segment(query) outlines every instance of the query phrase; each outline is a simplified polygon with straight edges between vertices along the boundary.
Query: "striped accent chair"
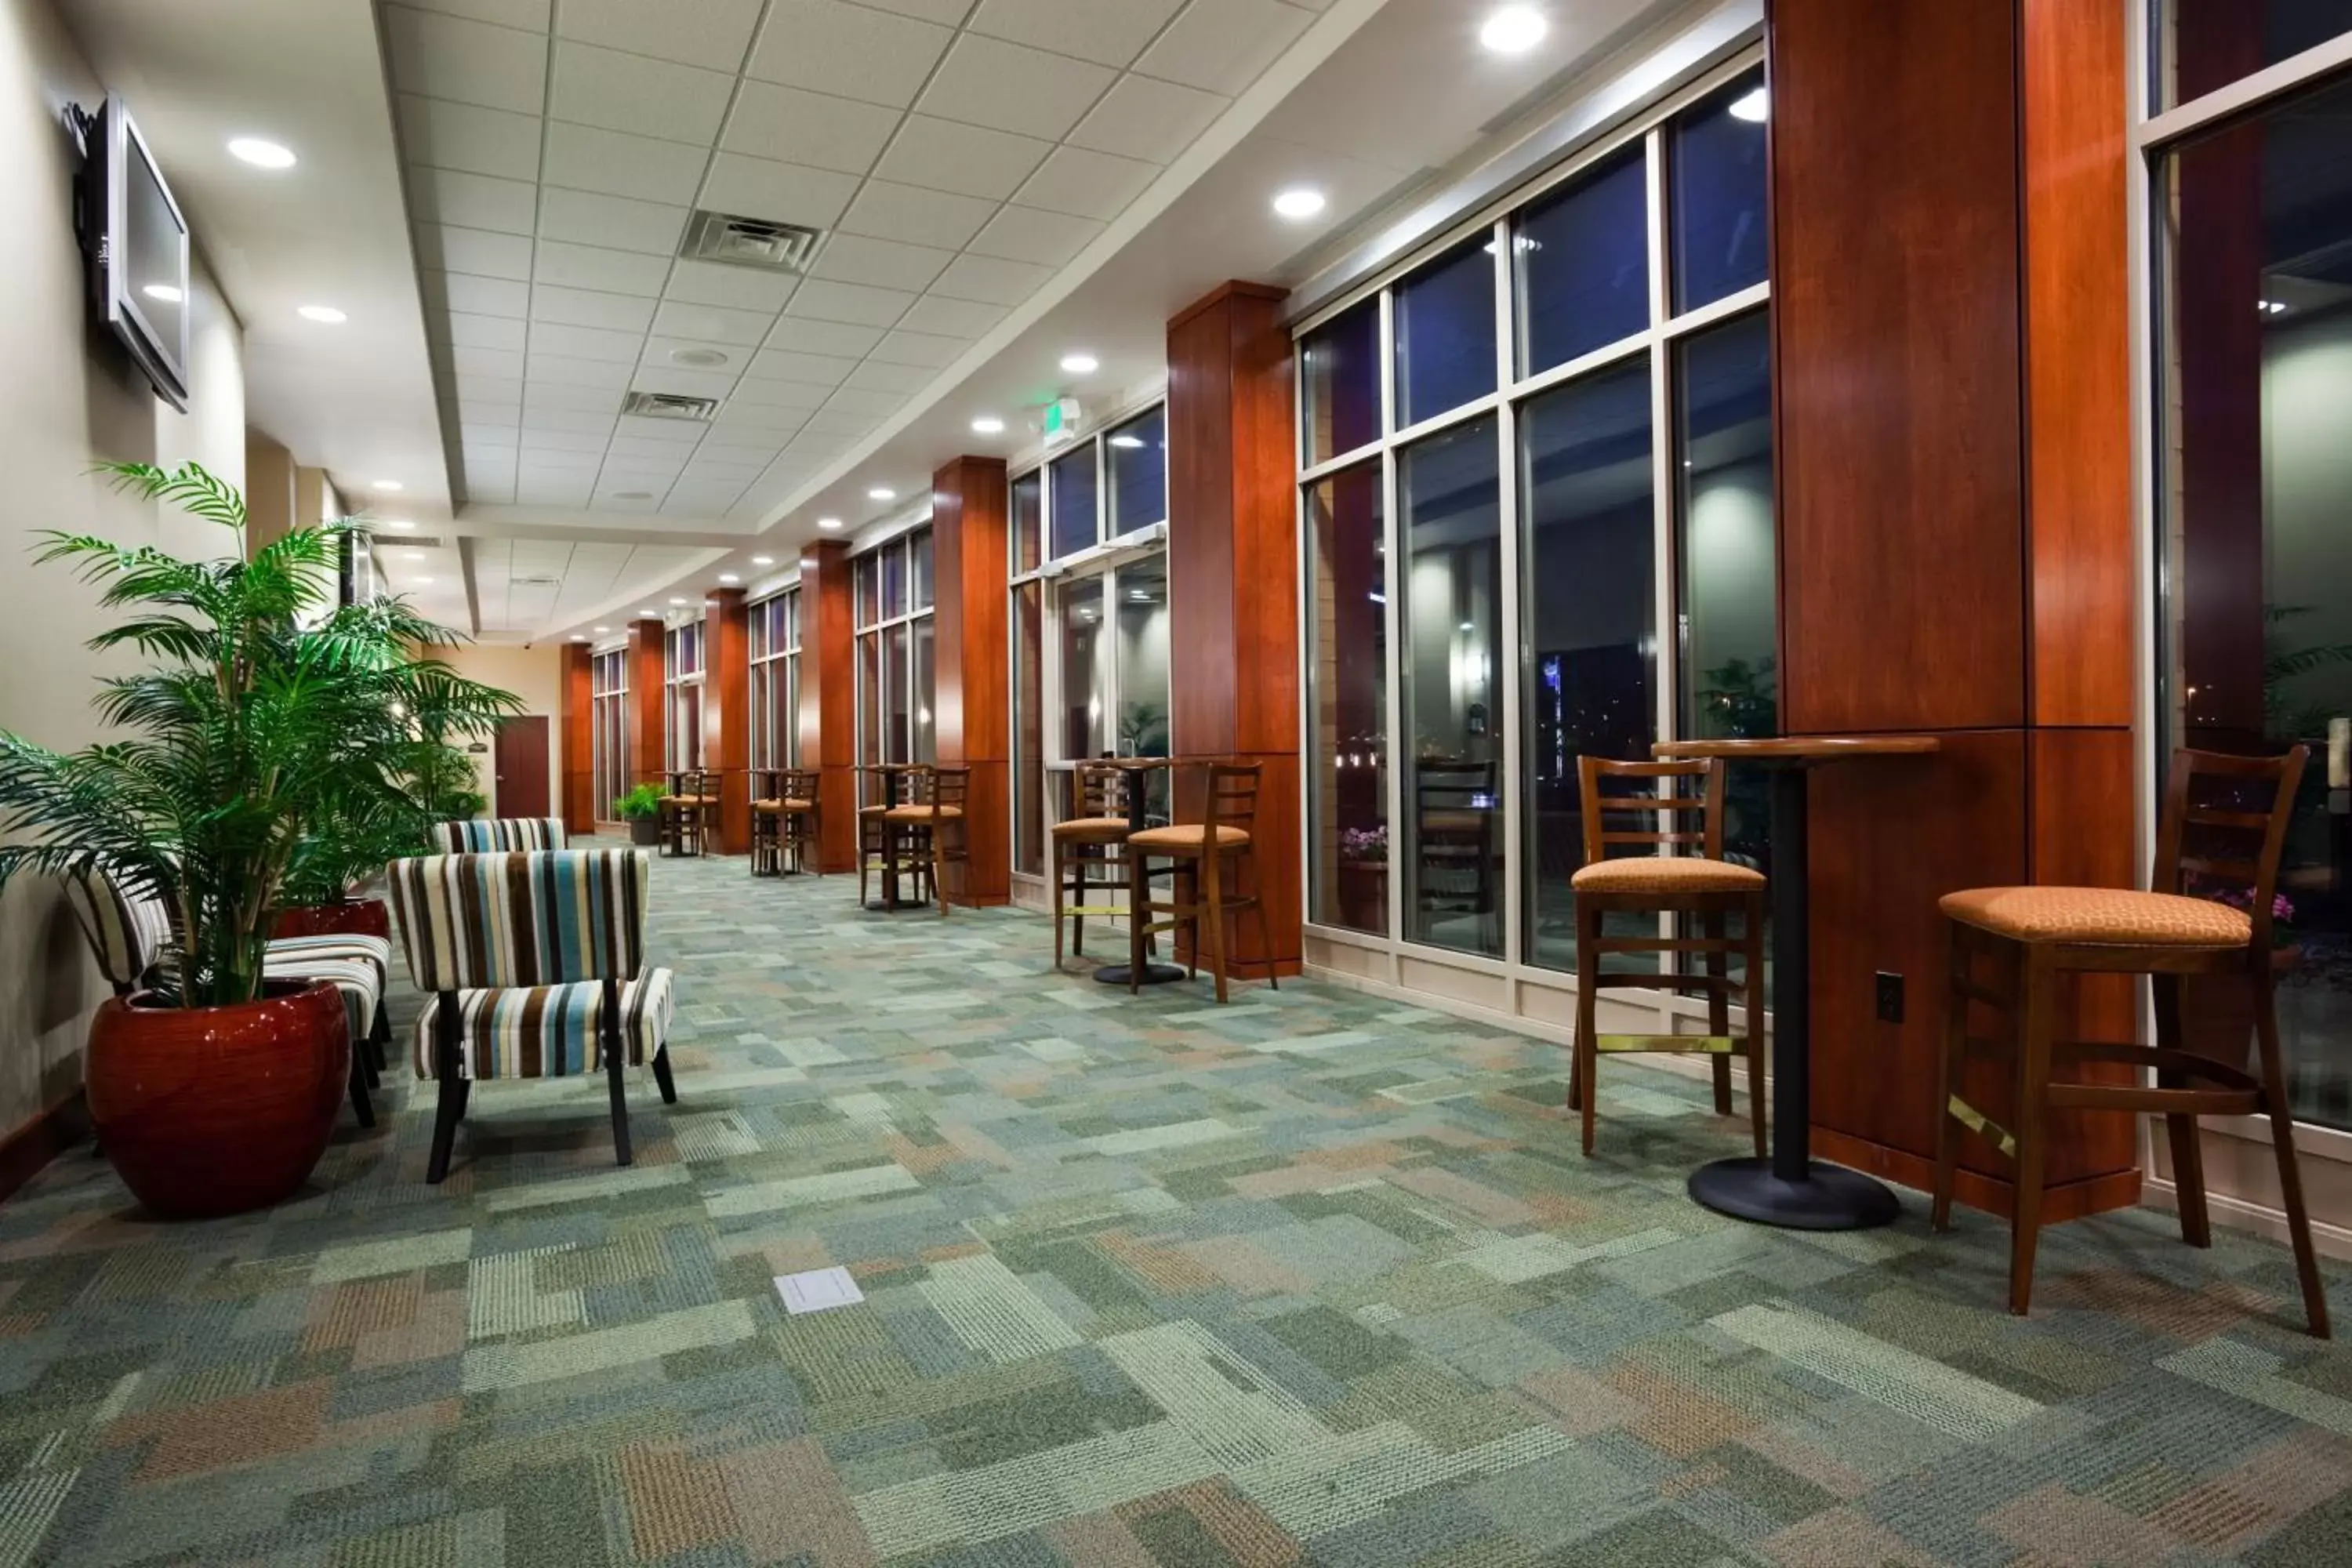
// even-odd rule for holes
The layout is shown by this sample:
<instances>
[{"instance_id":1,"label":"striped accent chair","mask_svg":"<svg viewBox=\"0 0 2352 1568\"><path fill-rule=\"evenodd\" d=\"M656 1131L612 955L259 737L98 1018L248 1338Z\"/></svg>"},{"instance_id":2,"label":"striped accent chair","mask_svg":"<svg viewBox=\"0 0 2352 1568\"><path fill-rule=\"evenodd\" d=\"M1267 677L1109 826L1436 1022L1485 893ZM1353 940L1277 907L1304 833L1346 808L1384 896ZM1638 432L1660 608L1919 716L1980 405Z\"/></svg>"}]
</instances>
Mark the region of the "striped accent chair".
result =
<instances>
[{"instance_id":1,"label":"striped accent chair","mask_svg":"<svg viewBox=\"0 0 2352 1568\"><path fill-rule=\"evenodd\" d=\"M480 854L559 850L568 847L568 831L561 818L516 818L457 820L439 823L434 826L435 846L440 853L448 855Z\"/></svg>"},{"instance_id":2,"label":"striped accent chair","mask_svg":"<svg viewBox=\"0 0 2352 1568\"><path fill-rule=\"evenodd\" d=\"M649 880L649 860L635 851L612 849L446 856L397 860L387 868L389 893L414 984L436 1000L418 1021L414 1053L417 1076L439 1081L438 1110L426 1181L442 1182L474 1079L572 1077L605 1068L618 1164L633 1162L623 1067L651 1062L664 1102L677 1101L666 1043L673 1016L671 973L645 963L643 931Z\"/></svg>"},{"instance_id":3,"label":"striped accent chair","mask_svg":"<svg viewBox=\"0 0 2352 1568\"><path fill-rule=\"evenodd\" d=\"M362 1128L375 1125L369 1091L380 1066L390 1023L382 1004L391 957L391 944L383 938L355 933L272 939L264 959L268 978L334 984L345 1005L352 1046L350 1095L355 1117ZM149 984L174 934L169 909L162 900L130 888L124 880L93 868L63 878L64 891L101 973L120 996Z\"/></svg>"}]
</instances>

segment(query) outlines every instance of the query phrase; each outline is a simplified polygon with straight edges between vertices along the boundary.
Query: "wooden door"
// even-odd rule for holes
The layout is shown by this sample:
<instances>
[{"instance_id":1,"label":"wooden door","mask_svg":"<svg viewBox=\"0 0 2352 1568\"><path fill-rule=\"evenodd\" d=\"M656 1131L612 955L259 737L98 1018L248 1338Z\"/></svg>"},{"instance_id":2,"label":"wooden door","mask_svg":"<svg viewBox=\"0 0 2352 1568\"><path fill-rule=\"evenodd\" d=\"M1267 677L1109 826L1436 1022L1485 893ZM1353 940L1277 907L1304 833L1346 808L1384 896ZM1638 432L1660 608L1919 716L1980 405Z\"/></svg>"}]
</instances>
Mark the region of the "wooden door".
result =
<instances>
[{"instance_id":1,"label":"wooden door","mask_svg":"<svg viewBox=\"0 0 2352 1568\"><path fill-rule=\"evenodd\" d=\"M494 742L493 814L499 818L541 818L551 816L549 720L543 714L508 719L500 723Z\"/></svg>"}]
</instances>

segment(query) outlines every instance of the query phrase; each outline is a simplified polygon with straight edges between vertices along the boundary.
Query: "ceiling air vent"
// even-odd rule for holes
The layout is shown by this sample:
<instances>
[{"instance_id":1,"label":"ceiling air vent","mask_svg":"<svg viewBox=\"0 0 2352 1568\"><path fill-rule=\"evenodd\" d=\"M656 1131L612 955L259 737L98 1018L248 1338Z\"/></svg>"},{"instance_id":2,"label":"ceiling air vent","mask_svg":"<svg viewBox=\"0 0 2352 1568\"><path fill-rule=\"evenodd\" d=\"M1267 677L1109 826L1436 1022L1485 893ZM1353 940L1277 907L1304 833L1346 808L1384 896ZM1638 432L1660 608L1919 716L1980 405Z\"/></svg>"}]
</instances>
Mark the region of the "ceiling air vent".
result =
<instances>
[{"instance_id":1,"label":"ceiling air vent","mask_svg":"<svg viewBox=\"0 0 2352 1568\"><path fill-rule=\"evenodd\" d=\"M442 537L431 535L384 531L380 529L372 529L369 535L372 545L377 549L428 549L443 547L448 542Z\"/></svg>"},{"instance_id":2,"label":"ceiling air vent","mask_svg":"<svg viewBox=\"0 0 2352 1568\"><path fill-rule=\"evenodd\" d=\"M508 581L509 587L523 587L545 589L561 589L564 579L551 575L510 576Z\"/></svg>"},{"instance_id":3,"label":"ceiling air vent","mask_svg":"<svg viewBox=\"0 0 2352 1568\"><path fill-rule=\"evenodd\" d=\"M795 274L804 269L822 237L820 230L784 222L698 210L689 222L681 253L685 258Z\"/></svg>"},{"instance_id":4,"label":"ceiling air vent","mask_svg":"<svg viewBox=\"0 0 2352 1568\"><path fill-rule=\"evenodd\" d=\"M716 398L644 391L627 393L622 410L625 415L691 422L709 422L719 404Z\"/></svg>"}]
</instances>

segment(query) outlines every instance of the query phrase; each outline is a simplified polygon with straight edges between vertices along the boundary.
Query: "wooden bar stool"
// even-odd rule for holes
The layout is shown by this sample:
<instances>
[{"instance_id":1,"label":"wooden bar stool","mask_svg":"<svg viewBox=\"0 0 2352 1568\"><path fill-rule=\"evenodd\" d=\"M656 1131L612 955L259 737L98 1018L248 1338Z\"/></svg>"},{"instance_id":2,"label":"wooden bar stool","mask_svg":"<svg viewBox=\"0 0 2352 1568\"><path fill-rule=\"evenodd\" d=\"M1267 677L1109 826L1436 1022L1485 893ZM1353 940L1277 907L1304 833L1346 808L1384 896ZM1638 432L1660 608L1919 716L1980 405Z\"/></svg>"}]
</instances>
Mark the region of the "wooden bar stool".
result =
<instances>
[{"instance_id":1,"label":"wooden bar stool","mask_svg":"<svg viewBox=\"0 0 2352 1568\"><path fill-rule=\"evenodd\" d=\"M781 847L789 857L793 874L808 873L810 847L818 844L821 821L821 774L816 769L782 769L780 805Z\"/></svg>"},{"instance_id":2,"label":"wooden bar stool","mask_svg":"<svg viewBox=\"0 0 2352 1568\"><path fill-rule=\"evenodd\" d=\"M858 771L878 781L883 799L861 806L858 811L859 903L866 906L868 871L877 868L883 871L885 907L895 909L900 904L896 885L896 872L904 838L890 820L890 814L904 805L919 804L928 798L927 770L918 766L896 764L868 764Z\"/></svg>"},{"instance_id":3,"label":"wooden bar stool","mask_svg":"<svg viewBox=\"0 0 2352 1568\"><path fill-rule=\"evenodd\" d=\"M1084 919L1090 914L1105 917L1123 916L1129 912L1125 905L1088 903L1091 894L1126 889L1124 847L1130 834L1126 792L1129 780L1124 771L1102 763L1081 762L1070 773L1071 812L1051 828L1051 867L1055 966L1059 970L1063 962L1065 916L1072 920L1070 951L1082 958Z\"/></svg>"},{"instance_id":4,"label":"wooden bar stool","mask_svg":"<svg viewBox=\"0 0 2352 1568\"><path fill-rule=\"evenodd\" d=\"M760 768L751 770L748 781L751 801L751 832L750 871L754 878L782 874L782 789L780 770Z\"/></svg>"},{"instance_id":5,"label":"wooden bar stool","mask_svg":"<svg viewBox=\"0 0 2352 1568\"><path fill-rule=\"evenodd\" d=\"M1123 858L1131 903L1143 918L1129 917L1129 991L1137 992L1146 963L1147 942L1157 932L1192 927L1192 966L1196 973L1204 918L1211 969L1219 1003L1228 1001L1226 915L1246 910L1255 914L1261 949L1268 954L1268 981L1278 990L1271 962L1271 944L1259 897L1239 893L1241 862L1251 855L1256 798L1262 777L1262 763L1208 763L1203 822L1145 829L1128 836ZM1165 903L1152 897L1148 861L1154 856L1176 862L1177 885Z\"/></svg>"},{"instance_id":6,"label":"wooden bar stool","mask_svg":"<svg viewBox=\"0 0 2352 1568\"><path fill-rule=\"evenodd\" d=\"M2065 1109L2165 1115L2176 1174L2183 1239L2195 1247L2210 1245L2197 1119L2204 1115L2267 1116L2310 1333L2327 1339L2331 1327L2296 1163L2275 1007L2272 937L2276 875L2306 752L2299 746L2278 757L2249 758L2182 750L2172 756L2149 891L2049 887L1988 888L1950 893L1938 901L1951 934L1950 987L1939 1077L1946 1099L1938 1127L1933 1225L1948 1229L1958 1157L1957 1123L1979 1133L2017 1166L2010 1283L2011 1311L2028 1312L2045 1177L2048 1112ZM2153 990L2156 1044L2053 1039L2059 976L2083 973L2148 974ZM2180 1028L2183 980L2218 976L2250 989L2260 1075L2237 1063L2192 1051ZM2014 1093L2007 1128L1962 1098L1962 1069L1969 1057L2008 1058ZM2155 1072L2154 1085L2063 1082L2058 1073L2083 1062L2117 1062ZM1983 1039L1968 1032L1971 1002L2005 1016L2009 1038ZM2017 978L2006 992L1976 979L1976 959L1995 958ZM2210 780L2221 786L2200 796L2196 786Z\"/></svg>"},{"instance_id":7,"label":"wooden bar stool","mask_svg":"<svg viewBox=\"0 0 2352 1568\"><path fill-rule=\"evenodd\" d=\"M1570 879L1575 899L1578 1014L1568 1108L1580 1110L1582 1152L1593 1153L1597 1064L1600 1054L1706 1052L1711 1057L1717 1113L1731 1113L1730 1053L1742 1050L1747 1058L1750 1117L1757 1156L1766 1155L1764 955L1766 878L1756 870L1721 858L1726 765L1721 761L1617 762L1587 755L1579 758L1584 864ZM1705 992L1709 1013L1706 1035L1601 1036L1597 1029L1597 997L1604 988ZM1740 951L1746 973L1738 984L1744 1016L1741 1036L1730 1032L1728 1010L1735 982L1727 973L1727 955ZM1652 917L1647 936L1612 936L1604 931L1605 917L1613 911ZM1603 972L1601 961L1611 953L1655 954L1657 971ZM1656 936L1656 916L1696 917L1701 935ZM1611 813L1656 818L1647 830L1612 830L1607 822ZM1639 780L1657 792L1604 795L1605 781ZM1674 780L1703 779L1701 794L1677 794ZM1743 934L1737 942L1725 934L1727 915L1741 915ZM1643 853L1610 858L1609 847L1619 845L1641 846ZM1700 816L1696 829L1672 826L1685 813ZM1689 957L1703 960L1703 973L1670 963ZM1675 846L1696 846L1695 854L1676 854Z\"/></svg>"},{"instance_id":8,"label":"wooden bar stool","mask_svg":"<svg viewBox=\"0 0 2352 1568\"><path fill-rule=\"evenodd\" d=\"M926 786L924 800L889 809L885 817L887 830L898 835L938 904L942 919L949 915L946 870L950 863L969 863L964 825L971 774L969 767L930 767L917 774Z\"/></svg>"},{"instance_id":9,"label":"wooden bar stool","mask_svg":"<svg viewBox=\"0 0 2352 1568\"><path fill-rule=\"evenodd\" d=\"M698 768L673 771L668 776L673 784L659 805L664 853L675 856L700 856L705 852L709 817L718 807L719 804L709 772Z\"/></svg>"}]
</instances>

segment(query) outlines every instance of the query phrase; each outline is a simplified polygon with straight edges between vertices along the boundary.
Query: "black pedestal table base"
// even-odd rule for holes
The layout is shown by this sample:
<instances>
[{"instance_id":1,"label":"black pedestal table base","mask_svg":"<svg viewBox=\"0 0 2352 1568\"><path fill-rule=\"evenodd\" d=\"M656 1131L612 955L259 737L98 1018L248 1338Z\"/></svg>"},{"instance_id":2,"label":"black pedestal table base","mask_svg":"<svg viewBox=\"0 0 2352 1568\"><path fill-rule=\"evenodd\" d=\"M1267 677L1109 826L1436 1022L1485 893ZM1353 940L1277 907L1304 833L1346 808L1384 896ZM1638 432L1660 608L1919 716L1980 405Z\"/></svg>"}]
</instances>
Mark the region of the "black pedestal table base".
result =
<instances>
[{"instance_id":1,"label":"black pedestal table base","mask_svg":"<svg viewBox=\"0 0 2352 1568\"><path fill-rule=\"evenodd\" d=\"M1164 963L1146 963L1139 983L1148 985L1164 984L1187 979L1187 972L1181 967ZM1130 984L1130 966L1125 963L1097 968L1091 976L1097 983L1124 987Z\"/></svg>"},{"instance_id":2,"label":"black pedestal table base","mask_svg":"<svg viewBox=\"0 0 2352 1568\"><path fill-rule=\"evenodd\" d=\"M1865 1173L1821 1161L1808 1161L1802 1179L1790 1180L1775 1173L1773 1161L1747 1157L1722 1160L1701 1167L1688 1178L1687 1190L1694 1200L1711 1210L1745 1220L1790 1228L1815 1230L1842 1230L1877 1227L1893 1222L1901 1210L1894 1192Z\"/></svg>"}]
</instances>

